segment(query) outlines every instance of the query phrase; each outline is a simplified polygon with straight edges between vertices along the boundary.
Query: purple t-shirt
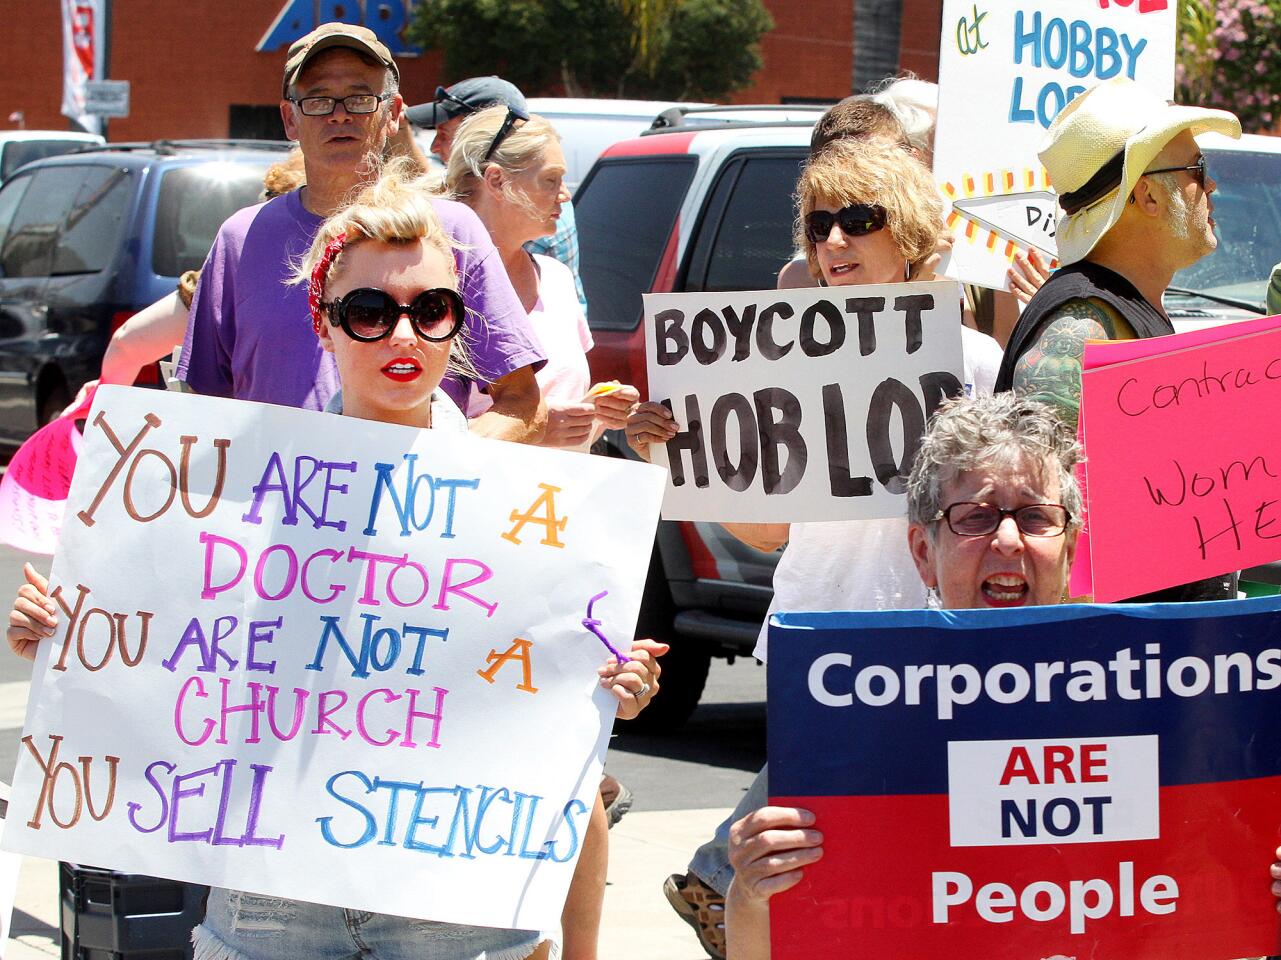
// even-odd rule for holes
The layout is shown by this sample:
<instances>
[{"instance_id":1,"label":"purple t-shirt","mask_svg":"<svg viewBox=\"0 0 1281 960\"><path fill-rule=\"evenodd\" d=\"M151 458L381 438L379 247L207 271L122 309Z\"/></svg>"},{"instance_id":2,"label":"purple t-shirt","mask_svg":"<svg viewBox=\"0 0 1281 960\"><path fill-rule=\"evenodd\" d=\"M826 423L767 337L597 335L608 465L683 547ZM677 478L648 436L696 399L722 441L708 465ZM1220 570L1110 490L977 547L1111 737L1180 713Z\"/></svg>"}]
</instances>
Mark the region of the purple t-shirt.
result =
<instances>
[{"instance_id":1,"label":"purple t-shirt","mask_svg":"<svg viewBox=\"0 0 1281 960\"><path fill-rule=\"evenodd\" d=\"M323 220L303 207L300 190L237 212L223 224L205 262L193 301L177 373L196 393L322 410L340 386L334 359L320 347L310 317L305 284L288 284L294 264L307 252ZM465 333L472 362L484 385L525 366L541 367L546 358L485 227L470 208L453 201L433 199L434 210L459 247L454 251L461 291L469 308ZM470 383L450 375L441 386L461 408L469 395Z\"/></svg>"}]
</instances>

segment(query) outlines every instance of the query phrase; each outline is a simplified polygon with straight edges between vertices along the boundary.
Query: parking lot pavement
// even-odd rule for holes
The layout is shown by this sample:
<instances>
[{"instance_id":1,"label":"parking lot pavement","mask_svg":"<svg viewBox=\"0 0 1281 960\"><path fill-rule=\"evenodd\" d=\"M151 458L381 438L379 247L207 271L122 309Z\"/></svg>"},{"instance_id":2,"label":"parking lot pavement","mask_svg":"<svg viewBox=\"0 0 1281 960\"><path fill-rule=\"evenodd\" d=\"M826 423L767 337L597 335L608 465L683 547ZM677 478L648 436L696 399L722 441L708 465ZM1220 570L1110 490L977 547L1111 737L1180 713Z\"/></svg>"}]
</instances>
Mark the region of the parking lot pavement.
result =
<instances>
[{"instance_id":1,"label":"parking lot pavement","mask_svg":"<svg viewBox=\"0 0 1281 960\"><path fill-rule=\"evenodd\" d=\"M606 894L599 955L602 960L708 960L691 928L682 921L667 902L660 887L669 874L683 872L693 850L710 837L716 827L730 812L730 808L716 809L629 813L611 832L609 878Z\"/></svg>"},{"instance_id":2,"label":"parking lot pavement","mask_svg":"<svg viewBox=\"0 0 1281 960\"><path fill-rule=\"evenodd\" d=\"M57 862L35 858L23 858L10 932L10 939L3 954L6 960L45 960L49 957L61 957L58 893L58 869Z\"/></svg>"}]
</instances>

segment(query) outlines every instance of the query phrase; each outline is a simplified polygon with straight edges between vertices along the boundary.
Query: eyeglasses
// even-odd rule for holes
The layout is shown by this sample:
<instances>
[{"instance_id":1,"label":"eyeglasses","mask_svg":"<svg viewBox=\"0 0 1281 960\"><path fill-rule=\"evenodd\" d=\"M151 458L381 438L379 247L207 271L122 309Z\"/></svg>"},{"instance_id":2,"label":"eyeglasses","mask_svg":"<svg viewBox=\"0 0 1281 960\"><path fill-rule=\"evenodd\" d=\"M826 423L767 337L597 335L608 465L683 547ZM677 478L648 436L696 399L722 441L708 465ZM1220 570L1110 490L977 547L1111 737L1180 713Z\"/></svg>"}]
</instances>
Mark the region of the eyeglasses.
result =
<instances>
[{"instance_id":1,"label":"eyeglasses","mask_svg":"<svg viewBox=\"0 0 1281 960\"><path fill-rule=\"evenodd\" d=\"M958 502L950 505L939 513L933 521L944 520L951 531L959 536L969 537L989 535L996 532L1005 517L1012 517L1022 534L1035 537L1053 537L1062 535L1071 519L1071 513L1062 505L1045 503L1026 505L1009 511L990 504L975 502Z\"/></svg>"},{"instance_id":2,"label":"eyeglasses","mask_svg":"<svg viewBox=\"0 0 1281 960\"><path fill-rule=\"evenodd\" d=\"M436 89L434 98L436 102L445 102L450 103L457 107L461 112L469 114L476 112L479 108L451 94L447 89L439 85Z\"/></svg>"},{"instance_id":3,"label":"eyeglasses","mask_svg":"<svg viewBox=\"0 0 1281 960\"><path fill-rule=\"evenodd\" d=\"M333 113L338 103L342 103L347 113L357 115L365 115L375 113L382 103L390 99L392 94L354 94L342 98L326 97L322 96L298 98L286 98L292 103L298 106L304 116L328 116Z\"/></svg>"},{"instance_id":4,"label":"eyeglasses","mask_svg":"<svg viewBox=\"0 0 1281 960\"><path fill-rule=\"evenodd\" d=\"M813 211L805 216L805 235L809 242L817 244L826 240L830 234L833 225L838 224L845 235L852 236L861 236L878 231L886 225L886 212L883 207L873 204L853 204L834 212L818 210Z\"/></svg>"},{"instance_id":5,"label":"eyeglasses","mask_svg":"<svg viewBox=\"0 0 1281 960\"><path fill-rule=\"evenodd\" d=\"M485 153L481 159L481 163L488 161L494 152L506 137L511 133L516 121L529 121L529 116L525 111L509 105L503 121Z\"/></svg>"},{"instance_id":6,"label":"eyeglasses","mask_svg":"<svg viewBox=\"0 0 1281 960\"><path fill-rule=\"evenodd\" d=\"M416 295L409 305L400 304L387 292L375 288L361 287L325 304L331 325L340 326L349 337L360 342L376 342L390 335L401 315L407 315L418 336L427 341L440 342L452 338L462 325L465 311L463 299L457 291L447 288L428 289Z\"/></svg>"},{"instance_id":7,"label":"eyeglasses","mask_svg":"<svg viewBox=\"0 0 1281 960\"><path fill-rule=\"evenodd\" d=\"M1205 155L1201 155L1195 164L1191 165L1170 167L1144 171L1144 175L1173 172L1190 171L1194 172L1194 178L1203 190L1205 187L1207 174L1207 161Z\"/></svg>"}]
</instances>

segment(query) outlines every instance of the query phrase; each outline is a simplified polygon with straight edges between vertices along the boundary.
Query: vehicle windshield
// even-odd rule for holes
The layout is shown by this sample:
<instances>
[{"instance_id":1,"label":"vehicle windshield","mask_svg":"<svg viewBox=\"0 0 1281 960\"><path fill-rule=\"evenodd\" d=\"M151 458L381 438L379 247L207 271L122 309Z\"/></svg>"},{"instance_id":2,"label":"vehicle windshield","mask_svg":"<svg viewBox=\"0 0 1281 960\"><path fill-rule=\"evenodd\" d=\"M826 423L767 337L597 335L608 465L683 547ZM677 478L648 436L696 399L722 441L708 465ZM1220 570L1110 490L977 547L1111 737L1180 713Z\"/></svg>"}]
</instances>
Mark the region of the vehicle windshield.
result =
<instances>
[{"instance_id":1,"label":"vehicle windshield","mask_svg":"<svg viewBox=\"0 0 1281 960\"><path fill-rule=\"evenodd\" d=\"M52 139L48 140L33 140L11 141L0 148L0 182L7 180L19 167L36 160L67 153L91 146L90 142L71 139Z\"/></svg>"},{"instance_id":2,"label":"vehicle windshield","mask_svg":"<svg viewBox=\"0 0 1281 960\"><path fill-rule=\"evenodd\" d=\"M161 180L153 241L152 268L157 275L176 278L186 271L200 268L222 223L235 211L260 202L263 188L263 177L269 164L280 157L268 154L260 161L215 161L167 170Z\"/></svg>"},{"instance_id":3,"label":"vehicle windshield","mask_svg":"<svg viewBox=\"0 0 1281 960\"><path fill-rule=\"evenodd\" d=\"M1275 187L1281 180L1281 153L1234 151L1207 149L1205 153L1210 174L1218 187L1212 198L1219 245L1213 253L1175 275L1171 285L1263 305L1271 269L1281 257L1281 199Z\"/></svg>"}]
</instances>

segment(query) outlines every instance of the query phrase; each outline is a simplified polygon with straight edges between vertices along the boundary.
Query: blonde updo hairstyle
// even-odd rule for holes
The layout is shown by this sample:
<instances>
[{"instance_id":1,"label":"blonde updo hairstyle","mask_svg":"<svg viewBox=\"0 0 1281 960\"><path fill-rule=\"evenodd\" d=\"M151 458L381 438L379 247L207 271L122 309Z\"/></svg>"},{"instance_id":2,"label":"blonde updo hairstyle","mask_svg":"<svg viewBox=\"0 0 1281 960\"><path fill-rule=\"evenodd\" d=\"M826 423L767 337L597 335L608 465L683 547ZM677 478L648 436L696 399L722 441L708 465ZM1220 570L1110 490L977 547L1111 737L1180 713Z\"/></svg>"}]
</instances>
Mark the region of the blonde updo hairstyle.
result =
<instances>
[{"instance_id":1,"label":"blonde updo hairstyle","mask_svg":"<svg viewBox=\"0 0 1281 960\"><path fill-rule=\"evenodd\" d=\"M309 283L326 250L341 235L346 237L341 248L332 258L323 282L326 291L342 273L345 254L355 245L370 240L391 245L425 242L443 255L455 287L459 287L454 252L456 243L440 222L431 201L440 194L409 157L397 157L384 162L377 179L357 191L349 204L323 222L310 248L295 268L292 283ZM451 341L447 372L473 378L477 376L468 355L467 328L465 324Z\"/></svg>"},{"instance_id":2,"label":"blonde updo hairstyle","mask_svg":"<svg viewBox=\"0 0 1281 960\"><path fill-rule=\"evenodd\" d=\"M533 217L538 213L525 193L514 185L513 180L535 166L550 143L560 143L560 137L549 120L532 114L527 121L518 121L486 160L484 156L507 117L507 106L499 104L474 113L461 124L453 138L446 176L447 187L454 196L470 205L478 193L486 170L491 164L497 166L505 175L501 191L505 200L523 208Z\"/></svg>"},{"instance_id":3,"label":"blonde updo hairstyle","mask_svg":"<svg viewBox=\"0 0 1281 960\"><path fill-rule=\"evenodd\" d=\"M913 266L934 253L943 228L942 217L943 205L931 175L920 161L903 150L856 140L833 141L806 165L798 183L796 197L798 212L794 238L797 248L803 250L812 278L822 279L813 243L806 238L805 217L821 204L839 208L860 203L880 205L886 212L886 225L905 260Z\"/></svg>"}]
</instances>

